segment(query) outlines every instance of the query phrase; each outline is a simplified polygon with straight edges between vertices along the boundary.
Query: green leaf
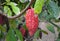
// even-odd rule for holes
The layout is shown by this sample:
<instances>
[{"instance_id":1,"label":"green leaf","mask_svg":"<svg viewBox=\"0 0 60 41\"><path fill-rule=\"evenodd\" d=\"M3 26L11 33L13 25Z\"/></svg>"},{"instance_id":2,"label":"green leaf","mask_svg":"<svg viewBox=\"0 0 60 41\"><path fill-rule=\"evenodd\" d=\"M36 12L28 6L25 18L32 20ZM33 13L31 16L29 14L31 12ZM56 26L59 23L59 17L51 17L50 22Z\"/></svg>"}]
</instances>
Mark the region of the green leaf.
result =
<instances>
[{"instance_id":1,"label":"green leaf","mask_svg":"<svg viewBox=\"0 0 60 41\"><path fill-rule=\"evenodd\" d=\"M17 16L20 12L20 9L18 7L14 6L12 6L13 13L14 12Z\"/></svg>"},{"instance_id":2,"label":"green leaf","mask_svg":"<svg viewBox=\"0 0 60 41\"><path fill-rule=\"evenodd\" d=\"M29 0L20 0L21 3L24 3L28 1Z\"/></svg>"},{"instance_id":3,"label":"green leaf","mask_svg":"<svg viewBox=\"0 0 60 41\"><path fill-rule=\"evenodd\" d=\"M48 19L49 20L47 16L48 16L48 14L46 10L44 11L40 14L39 15L39 19L43 21L46 19Z\"/></svg>"},{"instance_id":4,"label":"green leaf","mask_svg":"<svg viewBox=\"0 0 60 41\"><path fill-rule=\"evenodd\" d=\"M6 32L6 29L2 26L0 24L0 29L2 32Z\"/></svg>"},{"instance_id":5,"label":"green leaf","mask_svg":"<svg viewBox=\"0 0 60 41\"><path fill-rule=\"evenodd\" d=\"M12 20L10 20L10 26L15 29L17 26L16 19Z\"/></svg>"},{"instance_id":6,"label":"green leaf","mask_svg":"<svg viewBox=\"0 0 60 41\"><path fill-rule=\"evenodd\" d=\"M9 7L8 6L4 6L4 13L8 15L8 16L12 16L12 13Z\"/></svg>"},{"instance_id":7,"label":"green leaf","mask_svg":"<svg viewBox=\"0 0 60 41\"><path fill-rule=\"evenodd\" d=\"M54 19L54 17L53 16L48 14L46 10L44 10L44 12L43 10L41 14L39 14L39 19L43 21L49 21L50 19Z\"/></svg>"},{"instance_id":8,"label":"green leaf","mask_svg":"<svg viewBox=\"0 0 60 41\"><path fill-rule=\"evenodd\" d=\"M14 2L10 2L8 3L7 4L7 5L14 6L18 5Z\"/></svg>"},{"instance_id":9,"label":"green leaf","mask_svg":"<svg viewBox=\"0 0 60 41\"><path fill-rule=\"evenodd\" d=\"M47 24L47 26L46 26L48 30L52 32L53 33L55 33L54 26L51 24Z\"/></svg>"},{"instance_id":10,"label":"green leaf","mask_svg":"<svg viewBox=\"0 0 60 41\"><path fill-rule=\"evenodd\" d=\"M40 30L37 30L35 34L34 33L34 38L38 38L40 34Z\"/></svg>"},{"instance_id":11,"label":"green leaf","mask_svg":"<svg viewBox=\"0 0 60 41\"><path fill-rule=\"evenodd\" d=\"M16 6L17 4L13 2L11 2L6 5L10 5L13 11L16 15L20 14L20 9Z\"/></svg>"},{"instance_id":12,"label":"green leaf","mask_svg":"<svg viewBox=\"0 0 60 41\"><path fill-rule=\"evenodd\" d=\"M59 17L60 19L60 12L59 13L59 14L57 18L57 20L59 20L60 22ZM60 8L59 6L59 12L60 10Z\"/></svg>"},{"instance_id":13,"label":"green leaf","mask_svg":"<svg viewBox=\"0 0 60 41\"><path fill-rule=\"evenodd\" d=\"M4 34L0 29L0 39L4 38Z\"/></svg>"},{"instance_id":14,"label":"green leaf","mask_svg":"<svg viewBox=\"0 0 60 41\"><path fill-rule=\"evenodd\" d=\"M59 37L56 41L60 41Z\"/></svg>"},{"instance_id":15,"label":"green leaf","mask_svg":"<svg viewBox=\"0 0 60 41\"><path fill-rule=\"evenodd\" d=\"M57 4L53 1L50 1L47 6L48 12L51 14L49 15L53 15L57 20L57 18L59 15L59 8Z\"/></svg>"},{"instance_id":16,"label":"green leaf","mask_svg":"<svg viewBox=\"0 0 60 41\"><path fill-rule=\"evenodd\" d=\"M10 2L10 0L6 0L6 2Z\"/></svg>"},{"instance_id":17,"label":"green leaf","mask_svg":"<svg viewBox=\"0 0 60 41\"><path fill-rule=\"evenodd\" d=\"M48 34L49 33L43 30L40 31L44 33L44 34Z\"/></svg>"},{"instance_id":18,"label":"green leaf","mask_svg":"<svg viewBox=\"0 0 60 41\"><path fill-rule=\"evenodd\" d=\"M26 22L25 24L24 22L23 27L25 30L28 30L26 26Z\"/></svg>"},{"instance_id":19,"label":"green leaf","mask_svg":"<svg viewBox=\"0 0 60 41\"><path fill-rule=\"evenodd\" d=\"M8 32L6 37L6 41L17 41L17 40L14 33L13 29L11 28Z\"/></svg>"},{"instance_id":20,"label":"green leaf","mask_svg":"<svg viewBox=\"0 0 60 41\"><path fill-rule=\"evenodd\" d=\"M21 32L20 31L16 29L15 31L17 36L20 40L21 41L23 41L23 37Z\"/></svg>"},{"instance_id":21,"label":"green leaf","mask_svg":"<svg viewBox=\"0 0 60 41\"><path fill-rule=\"evenodd\" d=\"M40 13L41 13L43 5L44 5L44 0L36 0L34 7L35 13L39 14Z\"/></svg>"}]
</instances>

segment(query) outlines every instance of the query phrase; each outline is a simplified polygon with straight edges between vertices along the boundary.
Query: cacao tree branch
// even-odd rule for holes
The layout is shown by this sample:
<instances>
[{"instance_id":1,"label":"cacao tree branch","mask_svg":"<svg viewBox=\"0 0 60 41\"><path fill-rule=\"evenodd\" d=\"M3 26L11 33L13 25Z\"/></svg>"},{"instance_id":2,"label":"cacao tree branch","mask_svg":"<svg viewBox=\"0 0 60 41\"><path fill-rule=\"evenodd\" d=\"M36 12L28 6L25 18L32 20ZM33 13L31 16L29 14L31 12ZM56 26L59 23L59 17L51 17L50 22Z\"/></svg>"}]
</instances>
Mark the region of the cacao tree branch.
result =
<instances>
[{"instance_id":1,"label":"cacao tree branch","mask_svg":"<svg viewBox=\"0 0 60 41\"><path fill-rule=\"evenodd\" d=\"M8 33L9 27L10 29L9 21L7 17L4 17L5 22L7 29L6 29Z\"/></svg>"},{"instance_id":2,"label":"cacao tree branch","mask_svg":"<svg viewBox=\"0 0 60 41\"><path fill-rule=\"evenodd\" d=\"M31 0L26 7L26 8L21 11L20 14L12 16L7 16L6 14L0 13L0 15L2 15L8 17L8 19L15 19L19 17L29 8L32 3L33 0Z\"/></svg>"}]
</instances>

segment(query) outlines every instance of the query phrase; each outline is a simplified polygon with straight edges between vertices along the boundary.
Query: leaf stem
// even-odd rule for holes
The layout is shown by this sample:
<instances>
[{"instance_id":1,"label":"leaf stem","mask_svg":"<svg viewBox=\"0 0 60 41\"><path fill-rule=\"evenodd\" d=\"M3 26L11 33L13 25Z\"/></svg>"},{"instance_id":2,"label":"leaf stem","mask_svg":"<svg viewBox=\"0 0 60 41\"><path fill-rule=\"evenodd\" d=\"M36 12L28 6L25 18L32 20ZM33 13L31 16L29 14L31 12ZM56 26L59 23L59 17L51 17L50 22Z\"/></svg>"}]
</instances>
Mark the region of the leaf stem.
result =
<instances>
[{"instance_id":1,"label":"leaf stem","mask_svg":"<svg viewBox=\"0 0 60 41\"><path fill-rule=\"evenodd\" d=\"M56 27L60 29L60 27L51 21L47 21Z\"/></svg>"}]
</instances>

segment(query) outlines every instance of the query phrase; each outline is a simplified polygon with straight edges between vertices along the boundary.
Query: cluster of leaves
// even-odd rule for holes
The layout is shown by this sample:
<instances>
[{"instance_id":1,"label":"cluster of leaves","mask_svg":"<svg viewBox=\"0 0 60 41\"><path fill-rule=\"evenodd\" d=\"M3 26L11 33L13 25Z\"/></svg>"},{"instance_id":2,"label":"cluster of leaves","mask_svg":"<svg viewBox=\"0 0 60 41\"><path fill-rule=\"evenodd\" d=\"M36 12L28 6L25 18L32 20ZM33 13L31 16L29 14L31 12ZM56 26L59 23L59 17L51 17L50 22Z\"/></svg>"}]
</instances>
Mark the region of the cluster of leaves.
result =
<instances>
[{"instance_id":1,"label":"cluster of leaves","mask_svg":"<svg viewBox=\"0 0 60 41\"><path fill-rule=\"evenodd\" d=\"M35 13L39 15L39 19L40 21L44 21L45 22L46 21L50 23L51 24L49 24L46 26L48 30L52 32L53 33L55 33L54 28L54 26L56 26L58 30L59 34L60 37L60 34L60 27L52 22L60 22L59 17L60 19L60 11L59 13L60 9L60 0L33 0L35 2L33 3L32 3L31 7L33 7L35 12ZM19 24L22 23L23 25L21 26L25 27L23 28L27 30L26 25L23 19L25 18L23 18L25 14L24 12L24 15L23 15L17 19L11 20L9 20L10 29L9 29L7 34L5 35L6 32L6 27L7 29L6 25L0 26L0 39L4 37L3 36L4 34L6 37L6 41L17 41L19 39L21 41L23 41L23 37L21 32L17 29ZM1 0L0 0L0 4L2 7L4 13L8 15L6 16L10 16L19 15L19 14L26 6L29 2L30 1L32 0ZM45 31L40 29L38 29L34 35L34 38L38 38L40 36L41 37L42 36L40 32L42 32L46 34L49 34ZM56 41L60 41L60 38L59 36ZM17 38L18 38L18 39L17 40Z\"/></svg>"}]
</instances>

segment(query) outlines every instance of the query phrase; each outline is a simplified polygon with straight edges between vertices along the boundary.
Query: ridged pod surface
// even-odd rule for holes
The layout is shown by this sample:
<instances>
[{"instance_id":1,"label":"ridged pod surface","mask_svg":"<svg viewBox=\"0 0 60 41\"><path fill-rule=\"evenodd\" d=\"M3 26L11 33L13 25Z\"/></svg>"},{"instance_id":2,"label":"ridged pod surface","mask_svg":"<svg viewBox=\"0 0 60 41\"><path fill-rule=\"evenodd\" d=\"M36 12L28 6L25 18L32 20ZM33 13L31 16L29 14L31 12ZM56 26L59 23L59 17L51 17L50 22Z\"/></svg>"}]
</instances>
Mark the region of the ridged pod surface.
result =
<instances>
[{"instance_id":1,"label":"ridged pod surface","mask_svg":"<svg viewBox=\"0 0 60 41\"><path fill-rule=\"evenodd\" d=\"M26 19L26 26L28 29L30 37L31 36L33 36L36 31L37 30L39 21L38 20L38 15L36 14L34 14L34 9L32 7L30 10L29 8L26 12L25 21Z\"/></svg>"}]
</instances>

